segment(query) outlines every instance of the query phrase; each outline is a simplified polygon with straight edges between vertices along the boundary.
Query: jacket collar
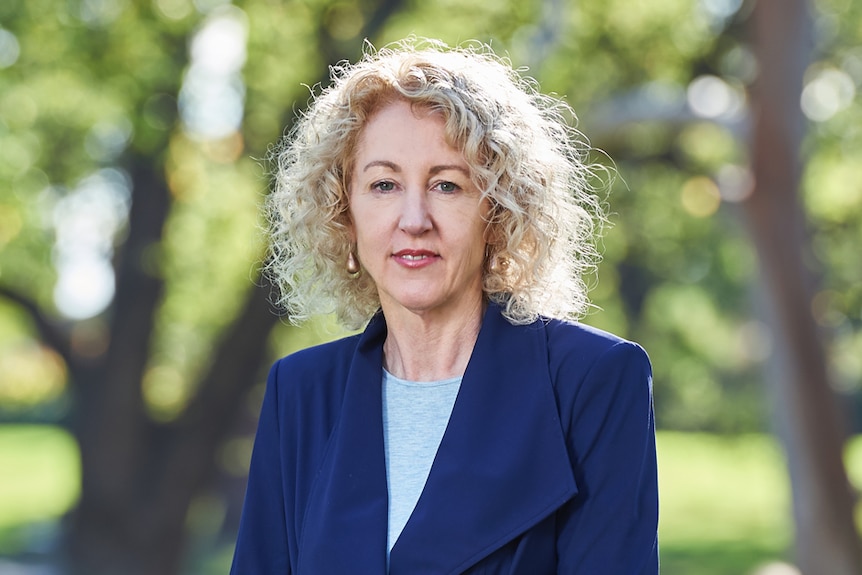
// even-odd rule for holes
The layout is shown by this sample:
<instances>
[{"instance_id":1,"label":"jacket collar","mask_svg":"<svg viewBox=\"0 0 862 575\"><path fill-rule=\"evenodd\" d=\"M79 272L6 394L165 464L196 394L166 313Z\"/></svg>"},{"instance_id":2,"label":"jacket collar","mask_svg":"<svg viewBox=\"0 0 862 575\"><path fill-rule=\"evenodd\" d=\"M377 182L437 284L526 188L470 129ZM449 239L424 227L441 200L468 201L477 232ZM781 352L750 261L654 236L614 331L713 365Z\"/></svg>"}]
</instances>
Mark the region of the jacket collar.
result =
<instances>
[{"instance_id":1,"label":"jacket collar","mask_svg":"<svg viewBox=\"0 0 862 575\"><path fill-rule=\"evenodd\" d=\"M392 575L422 572L459 573L548 516L577 493L548 369L548 354L543 323L514 327L501 314L498 305L489 305L446 430L421 497L391 552L389 571ZM336 427L317 483L309 501L299 559L299 572L322 573L363 572L386 573L387 493L383 447L381 394L383 341L386 335L385 321L378 313L361 337L350 368L340 422Z\"/></svg>"}]
</instances>

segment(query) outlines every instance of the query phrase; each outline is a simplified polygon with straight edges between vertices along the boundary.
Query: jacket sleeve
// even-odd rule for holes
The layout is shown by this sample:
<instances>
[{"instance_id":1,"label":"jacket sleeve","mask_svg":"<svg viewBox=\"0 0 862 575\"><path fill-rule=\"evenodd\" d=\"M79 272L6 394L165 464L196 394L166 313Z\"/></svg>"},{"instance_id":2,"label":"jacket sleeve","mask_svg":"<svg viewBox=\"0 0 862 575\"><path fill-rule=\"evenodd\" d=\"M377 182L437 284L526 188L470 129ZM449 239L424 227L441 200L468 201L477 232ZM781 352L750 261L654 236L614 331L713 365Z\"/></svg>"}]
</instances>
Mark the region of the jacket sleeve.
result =
<instances>
[{"instance_id":1,"label":"jacket sleeve","mask_svg":"<svg viewBox=\"0 0 862 575\"><path fill-rule=\"evenodd\" d=\"M558 380L577 370L566 370L565 361L557 376L557 387L574 389L569 405L561 404L562 423L567 427L567 440L579 493L559 511L557 527L558 574L653 575L658 573L658 493L651 369L648 357L641 347L629 342L618 342L601 354L579 384Z\"/></svg>"},{"instance_id":2,"label":"jacket sleeve","mask_svg":"<svg viewBox=\"0 0 862 575\"><path fill-rule=\"evenodd\" d=\"M251 461L245 498L230 575L289 575L291 571L289 563L281 460L277 378L277 363L270 372L260 415Z\"/></svg>"}]
</instances>

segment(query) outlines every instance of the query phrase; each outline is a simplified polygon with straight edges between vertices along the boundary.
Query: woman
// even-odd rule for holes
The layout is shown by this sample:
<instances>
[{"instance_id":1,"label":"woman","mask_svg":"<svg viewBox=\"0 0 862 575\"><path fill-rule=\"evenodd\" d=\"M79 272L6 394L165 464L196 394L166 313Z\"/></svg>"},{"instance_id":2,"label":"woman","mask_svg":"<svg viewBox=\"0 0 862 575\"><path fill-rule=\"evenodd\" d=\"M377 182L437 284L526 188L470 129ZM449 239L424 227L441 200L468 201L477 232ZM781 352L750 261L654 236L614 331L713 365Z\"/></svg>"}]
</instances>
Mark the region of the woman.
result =
<instances>
[{"instance_id":1,"label":"woman","mask_svg":"<svg viewBox=\"0 0 862 575\"><path fill-rule=\"evenodd\" d=\"M302 116L279 152L276 188L272 196L272 272L293 321L333 308L346 326L368 325L361 334L296 353L277 362L270 373L258 429L232 574L336 574L575 573L587 575L657 573L657 489L650 363L640 346L570 320L587 306L582 274L594 263L592 216L600 212L587 185L586 147L564 120L568 107L541 94L483 47L450 49L436 43L407 41L333 70L333 81Z\"/></svg>"}]
</instances>

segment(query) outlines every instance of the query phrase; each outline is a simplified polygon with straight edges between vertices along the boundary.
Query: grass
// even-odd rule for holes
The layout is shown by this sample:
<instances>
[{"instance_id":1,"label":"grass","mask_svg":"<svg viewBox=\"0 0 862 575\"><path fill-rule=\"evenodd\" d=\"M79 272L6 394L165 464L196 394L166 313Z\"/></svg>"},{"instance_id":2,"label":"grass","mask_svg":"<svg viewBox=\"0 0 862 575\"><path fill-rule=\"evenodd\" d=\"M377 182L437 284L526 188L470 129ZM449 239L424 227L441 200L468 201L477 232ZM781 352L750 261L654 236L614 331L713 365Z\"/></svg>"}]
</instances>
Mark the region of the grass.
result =
<instances>
[{"instance_id":1,"label":"grass","mask_svg":"<svg viewBox=\"0 0 862 575\"><path fill-rule=\"evenodd\" d=\"M760 435L725 436L664 432L659 435L658 446L661 506L660 537L662 572L666 574L730 575L747 575L763 564L786 559L792 536L791 528L789 484L784 473L782 456L772 437Z\"/></svg>"},{"instance_id":2,"label":"grass","mask_svg":"<svg viewBox=\"0 0 862 575\"><path fill-rule=\"evenodd\" d=\"M54 427L31 425L1 425L0 430L0 530L35 522L55 519L69 509L78 497L79 487L80 463L75 442L67 433Z\"/></svg>"},{"instance_id":3,"label":"grass","mask_svg":"<svg viewBox=\"0 0 862 575\"><path fill-rule=\"evenodd\" d=\"M55 427L32 425L0 425L0 556L17 554L46 546L56 535L57 529L56 520L68 510L78 498L79 490L80 462L75 442L67 433Z\"/></svg>"},{"instance_id":4,"label":"grass","mask_svg":"<svg viewBox=\"0 0 862 575\"><path fill-rule=\"evenodd\" d=\"M772 438L764 435L718 436L703 434L659 432L658 444L661 502L660 538L663 575L752 575L758 567L770 562L786 560L792 539L788 485L781 453ZM62 430L49 426L0 425L0 556L18 553L27 537L36 537L73 505L78 495L80 465L74 440ZM847 454L848 470L856 485L862 485L862 438L856 438L849 447ZM229 550L223 550L206 559L210 564L222 566L230 560ZM224 570L201 565L199 571L218 573Z\"/></svg>"}]
</instances>

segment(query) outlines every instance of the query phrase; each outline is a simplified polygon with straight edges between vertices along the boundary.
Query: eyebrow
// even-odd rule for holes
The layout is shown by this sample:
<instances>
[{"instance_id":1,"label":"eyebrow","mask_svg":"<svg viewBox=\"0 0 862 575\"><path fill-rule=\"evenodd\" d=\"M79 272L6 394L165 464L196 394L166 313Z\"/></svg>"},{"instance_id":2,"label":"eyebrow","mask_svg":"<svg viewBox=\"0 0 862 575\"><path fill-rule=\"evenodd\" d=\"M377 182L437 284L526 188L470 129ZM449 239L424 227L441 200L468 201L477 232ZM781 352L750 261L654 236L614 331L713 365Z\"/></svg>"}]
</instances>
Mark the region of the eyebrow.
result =
<instances>
[{"instance_id":1,"label":"eyebrow","mask_svg":"<svg viewBox=\"0 0 862 575\"><path fill-rule=\"evenodd\" d=\"M399 166L393 162L389 161L381 160L376 160L370 162L364 166L363 171L366 171L373 167L381 166L389 169L395 172L400 172L401 170Z\"/></svg>"},{"instance_id":2,"label":"eyebrow","mask_svg":"<svg viewBox=\"0 0 862 575\"><path fill-rule=\"evenodd\" d=\"M454 164L445 164L434 166L428 171L431 176L449 170L453 170L461 172L469 177L470 173L468 169L460 165ZM385 160L374 160L364 166L363 171L366 171L373 167L384 167L400 174L401 168L396 163Z\"/></svg>"},{"instance_id":3,"label":"eyebrow","mask_svg":"<svg viewBox=\"0 0 862 575\"><path fill-rule=\"evenodd\" d=\"M469 177L470 175L469 169L466 168L460 165L452 164L448 164L446 165L440 165L432 167L430 171L430 175L435 175L438 173L449 170L453 170L462 172L465 175Z\"/></svg>"}]
</instances>

